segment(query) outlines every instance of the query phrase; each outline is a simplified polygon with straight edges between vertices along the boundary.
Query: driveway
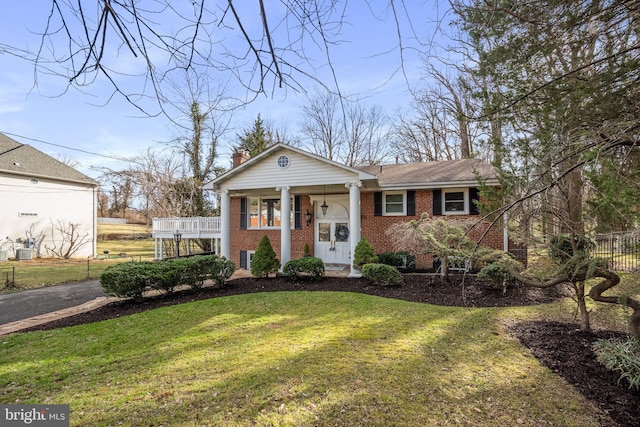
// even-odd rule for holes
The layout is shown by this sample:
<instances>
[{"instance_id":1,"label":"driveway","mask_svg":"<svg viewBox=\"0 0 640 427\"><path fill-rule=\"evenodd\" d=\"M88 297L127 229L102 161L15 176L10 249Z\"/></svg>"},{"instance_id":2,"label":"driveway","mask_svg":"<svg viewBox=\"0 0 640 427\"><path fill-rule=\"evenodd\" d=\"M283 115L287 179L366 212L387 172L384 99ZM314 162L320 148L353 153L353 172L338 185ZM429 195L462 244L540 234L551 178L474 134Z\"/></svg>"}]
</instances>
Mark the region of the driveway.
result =
<instances>
[{"instance_id":1,"label":"driveway","mask_svg":"<svg viewBox=\"0 0 640 427\"><path fill-rule=\"evenodd\" d=\"M0 295L0 325L25 319L80 305L97 298L106 296L100 284L98 279L65 284L23 291L10 294Z\"/></svg>"}]
</instances>

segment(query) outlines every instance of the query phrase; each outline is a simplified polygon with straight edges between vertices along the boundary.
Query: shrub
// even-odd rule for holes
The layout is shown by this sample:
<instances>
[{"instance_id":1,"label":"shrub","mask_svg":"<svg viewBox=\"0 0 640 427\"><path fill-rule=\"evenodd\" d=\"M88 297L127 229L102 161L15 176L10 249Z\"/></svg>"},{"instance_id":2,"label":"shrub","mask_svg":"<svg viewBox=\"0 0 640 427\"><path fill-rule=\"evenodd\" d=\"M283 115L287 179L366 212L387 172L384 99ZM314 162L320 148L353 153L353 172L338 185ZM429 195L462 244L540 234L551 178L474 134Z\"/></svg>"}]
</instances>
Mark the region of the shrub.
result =
<instances>
[{"instance_id":1,"label":"shrub","mask_svg":"<svg viewBox=\"0 0 640 427\"><path fill-rule=\"evenodd\" d=\"M492 263L482 268L478 274L478 278L488 278L490 281L490 289L501 289L505 294L509 286L513 285L514 278L512 276L507 270L503 264L499 263Z\"/></svg>"},{"instance_id":2,"label":"shrub","mask_svg":"<svg viewBox=\"0 0 640 427\"><path fill-rule=\"evenodd\" d=\"M224 283L235 271L235 264L224 257L220 258L214 255L209 255L167 260L159 262L124 263L107 267L100 277L101 285L107 294L123 298L141 299L144 291L149 287L167 293L173 292L178 285L187 285L195 290L200 289L208 279L212 281L216 287L221 287Z\"/></svg>"},{"instance_id":3,"label":"shrub","mask_svg":"<svg viewBox=\"0 0 640 427\"><path fill-rule=\"evenodd\" d=\"M213 256L210 263L209 261L205 266L206 272L208 279L212 280L216 288L221 288L228 279L232 276L235 271L235 265L232 261L228 260L224 257Z\"/></svg>"},{"instance_id":4,"label":"shrub","mask_svg":"<svg viewBox=\"0 0 640 427\"><path fill-rule=\"evenodd\" d=\"M148 285L148 275L151 263L150 262L136 263L130 263L122 263L107 267L100 276L100 282L103 289L108 295L123 298L131 298L135 300L142 300L142 295Z\"/></svg>"},{"instance_id":5,"label":"shrub","mask_svg":"<svg viewBox=\"0 0 640 427\"><path fill-rule=\"evenodd\" d=\"M304 247L303 248L303 252L304 252L303 256L307 257L311 256L310 252L310 248L308 243L305 243Z\"/></svg>"},{"instance_id":6,"label":"shrub","mask_svg":"<svg viewBox=\"0 0 640 427\"><path fill-rule=\"evenodd\" d=\"M378 263L384 264L396 267L399 271L406 271L415 268L415 257L407 251L400 251L398 252L389 252L385 253L377 254L378 258Z\"/></svg>"},{"instance_id":7,"label":"shrub","mask_svg":"<svg viewBox=\"0 0 640 427\"><path fill-rule=\"evenodd\" d=\"M180 269L177 269L174 263L170 261L158 262L148 266L146 271L148 283L151 288L169 294L174 292L175 288L179 286L181 282L182 273Z\"/></svg>"},{"instance_id":8,"label":"shrub","mask_svg":"<svg viewBox=\"0 0 640 427\"><path fill-rule=\"evenodd\" d=\"M362 273L363 277L378 286L401 286L403 283L403 279L402 274L394 267L386 264L370 263L362 266Z\"/></svg>"},{"instance_id":9,"label":"shrub","mask_svg":"<svg viewBox=\"0 0 640 427\"><path fill-rule=\"evenodd\" d=\"M260 241L251 261L251 272L254 277L268 277L269 274L277 272L280 267L280 263L266 234Z\"/></svg>"},{"instance_id":10,"label":"shrub","mask_svg":"<svg viewBox=\"0 0 640 427\"><path fill-rule=\"evenodd\" d=\"M374 251L373 247L365 238L361 238L357 245L355 249L354 258L353 264L355 268L359 268L366 264L378 262L378 258Z\"/></svg>"},{"instance_id":11,"label":"shrub","mask_svg":"<svg viewBox=\"0 0 640 427\"><path fill-rule=\"evenodd\" d=\"M283 268L283 272L292 279L309 278L316 280L321 279L324 275L325 270L323 261L319 258L309 256L300 259L288 261Z\"/></svg>"},{"instance_id":12,"label":"shrub","mask_svg":"<svg viewBox=\"0 0 640 427\"><path fill-rule=\"evenodd\" d=\"M625 379L629 382L629 388L634 388L640 391L640 342L632 338L625 341L620 341L612 339L608 340L599 340L594 343L593 348L597 360L610 370L620 372L619 382Z\"/></svg>"}]
</instances>

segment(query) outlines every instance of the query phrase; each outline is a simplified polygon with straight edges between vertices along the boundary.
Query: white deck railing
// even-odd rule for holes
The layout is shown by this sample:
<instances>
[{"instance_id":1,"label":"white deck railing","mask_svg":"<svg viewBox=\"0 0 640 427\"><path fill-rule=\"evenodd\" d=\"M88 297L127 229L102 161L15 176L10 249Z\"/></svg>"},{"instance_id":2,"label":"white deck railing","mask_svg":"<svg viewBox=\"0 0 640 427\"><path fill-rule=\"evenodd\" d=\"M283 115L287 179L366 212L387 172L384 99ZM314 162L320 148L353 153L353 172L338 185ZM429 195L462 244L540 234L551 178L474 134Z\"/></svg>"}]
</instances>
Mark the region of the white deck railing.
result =
<instances>
[{"instance_id":1,"label":"white deck railing","mask_svg":"<svg viewBox=\"0 0 640 427\"><path fill-rule=\"evenodd\" d=\"M220 217L187 217L185 218L153 218L152 223L152 231L153 237L172 237L177 232L181 233L184 238L202 237L203 238L217 237L221 233L220 222Z\"/></svg>"}]
</instances>

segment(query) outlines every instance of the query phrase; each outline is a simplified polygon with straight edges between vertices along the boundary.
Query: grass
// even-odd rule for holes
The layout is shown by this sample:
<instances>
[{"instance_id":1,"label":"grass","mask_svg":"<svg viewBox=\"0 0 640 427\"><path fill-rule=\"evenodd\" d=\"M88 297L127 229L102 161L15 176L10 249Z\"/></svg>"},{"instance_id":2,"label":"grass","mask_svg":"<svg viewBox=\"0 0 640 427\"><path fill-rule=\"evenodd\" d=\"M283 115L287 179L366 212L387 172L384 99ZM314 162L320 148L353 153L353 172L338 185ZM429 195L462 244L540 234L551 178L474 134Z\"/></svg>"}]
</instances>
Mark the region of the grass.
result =
<instances>
[{"instance_id":1,"label":"grass","mask_svg":"<svg viewBox=\"0 0 640 427\"><path fill-rule=\"evenodd\" d=\"M105 268L115 263L136 260L154 260L154 240L150 238L140 237L145 234L150 234L150 227L136 224L112 224L98 223L98 235L116 237L118 239L108 240L98 240L97 247L98 259L78 259L64 260L52 258L37 258L32 261L9 261L0 263L0 294L35 288L74 281L98 278ZM108 257L103 254L105 250L109 251ZM12 282L14 286L6 286Z\"/></svg>"},{"instance_id":2,"label":"grass","mask_svg":"<svg viewBox=\"0 0 640 427\"><path fill-rule=\"evenodd\" d=\"M601 425L601 416L579 393L541 365L514 340L506 336L499 325L511 319L554 315L557 308L550 306L498 309L471 309L440 307L350 293L286 292L226 297L174 306L94 324L58 330L18 334L2 338L0 349L0 400L4 403L70 403L72 426L142 425L170 425L280 426L347 425L387 426L460 424L469 425Z\"/></svg>"}]
</instances>

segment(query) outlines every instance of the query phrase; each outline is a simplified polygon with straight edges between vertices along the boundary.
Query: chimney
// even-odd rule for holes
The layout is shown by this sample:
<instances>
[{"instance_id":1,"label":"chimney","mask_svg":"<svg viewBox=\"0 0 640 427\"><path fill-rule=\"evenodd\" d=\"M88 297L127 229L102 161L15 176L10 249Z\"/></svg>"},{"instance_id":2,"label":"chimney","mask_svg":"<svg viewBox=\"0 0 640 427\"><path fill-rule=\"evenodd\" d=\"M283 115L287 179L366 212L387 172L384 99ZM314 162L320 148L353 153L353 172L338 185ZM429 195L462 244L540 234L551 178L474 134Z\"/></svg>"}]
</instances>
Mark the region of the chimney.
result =
<instances>
[{"instance_id":1,"label":"chimney","mask_svg":"<svg viewBox=\"0 0 640 427\"><path fill-rule=\"evenodd\" d=\"M245 151L237 151L239 152L234 152L232 155L232 168L235 168L243 163L250 158L249 154Z\"/></svg>"}]
</instances>

